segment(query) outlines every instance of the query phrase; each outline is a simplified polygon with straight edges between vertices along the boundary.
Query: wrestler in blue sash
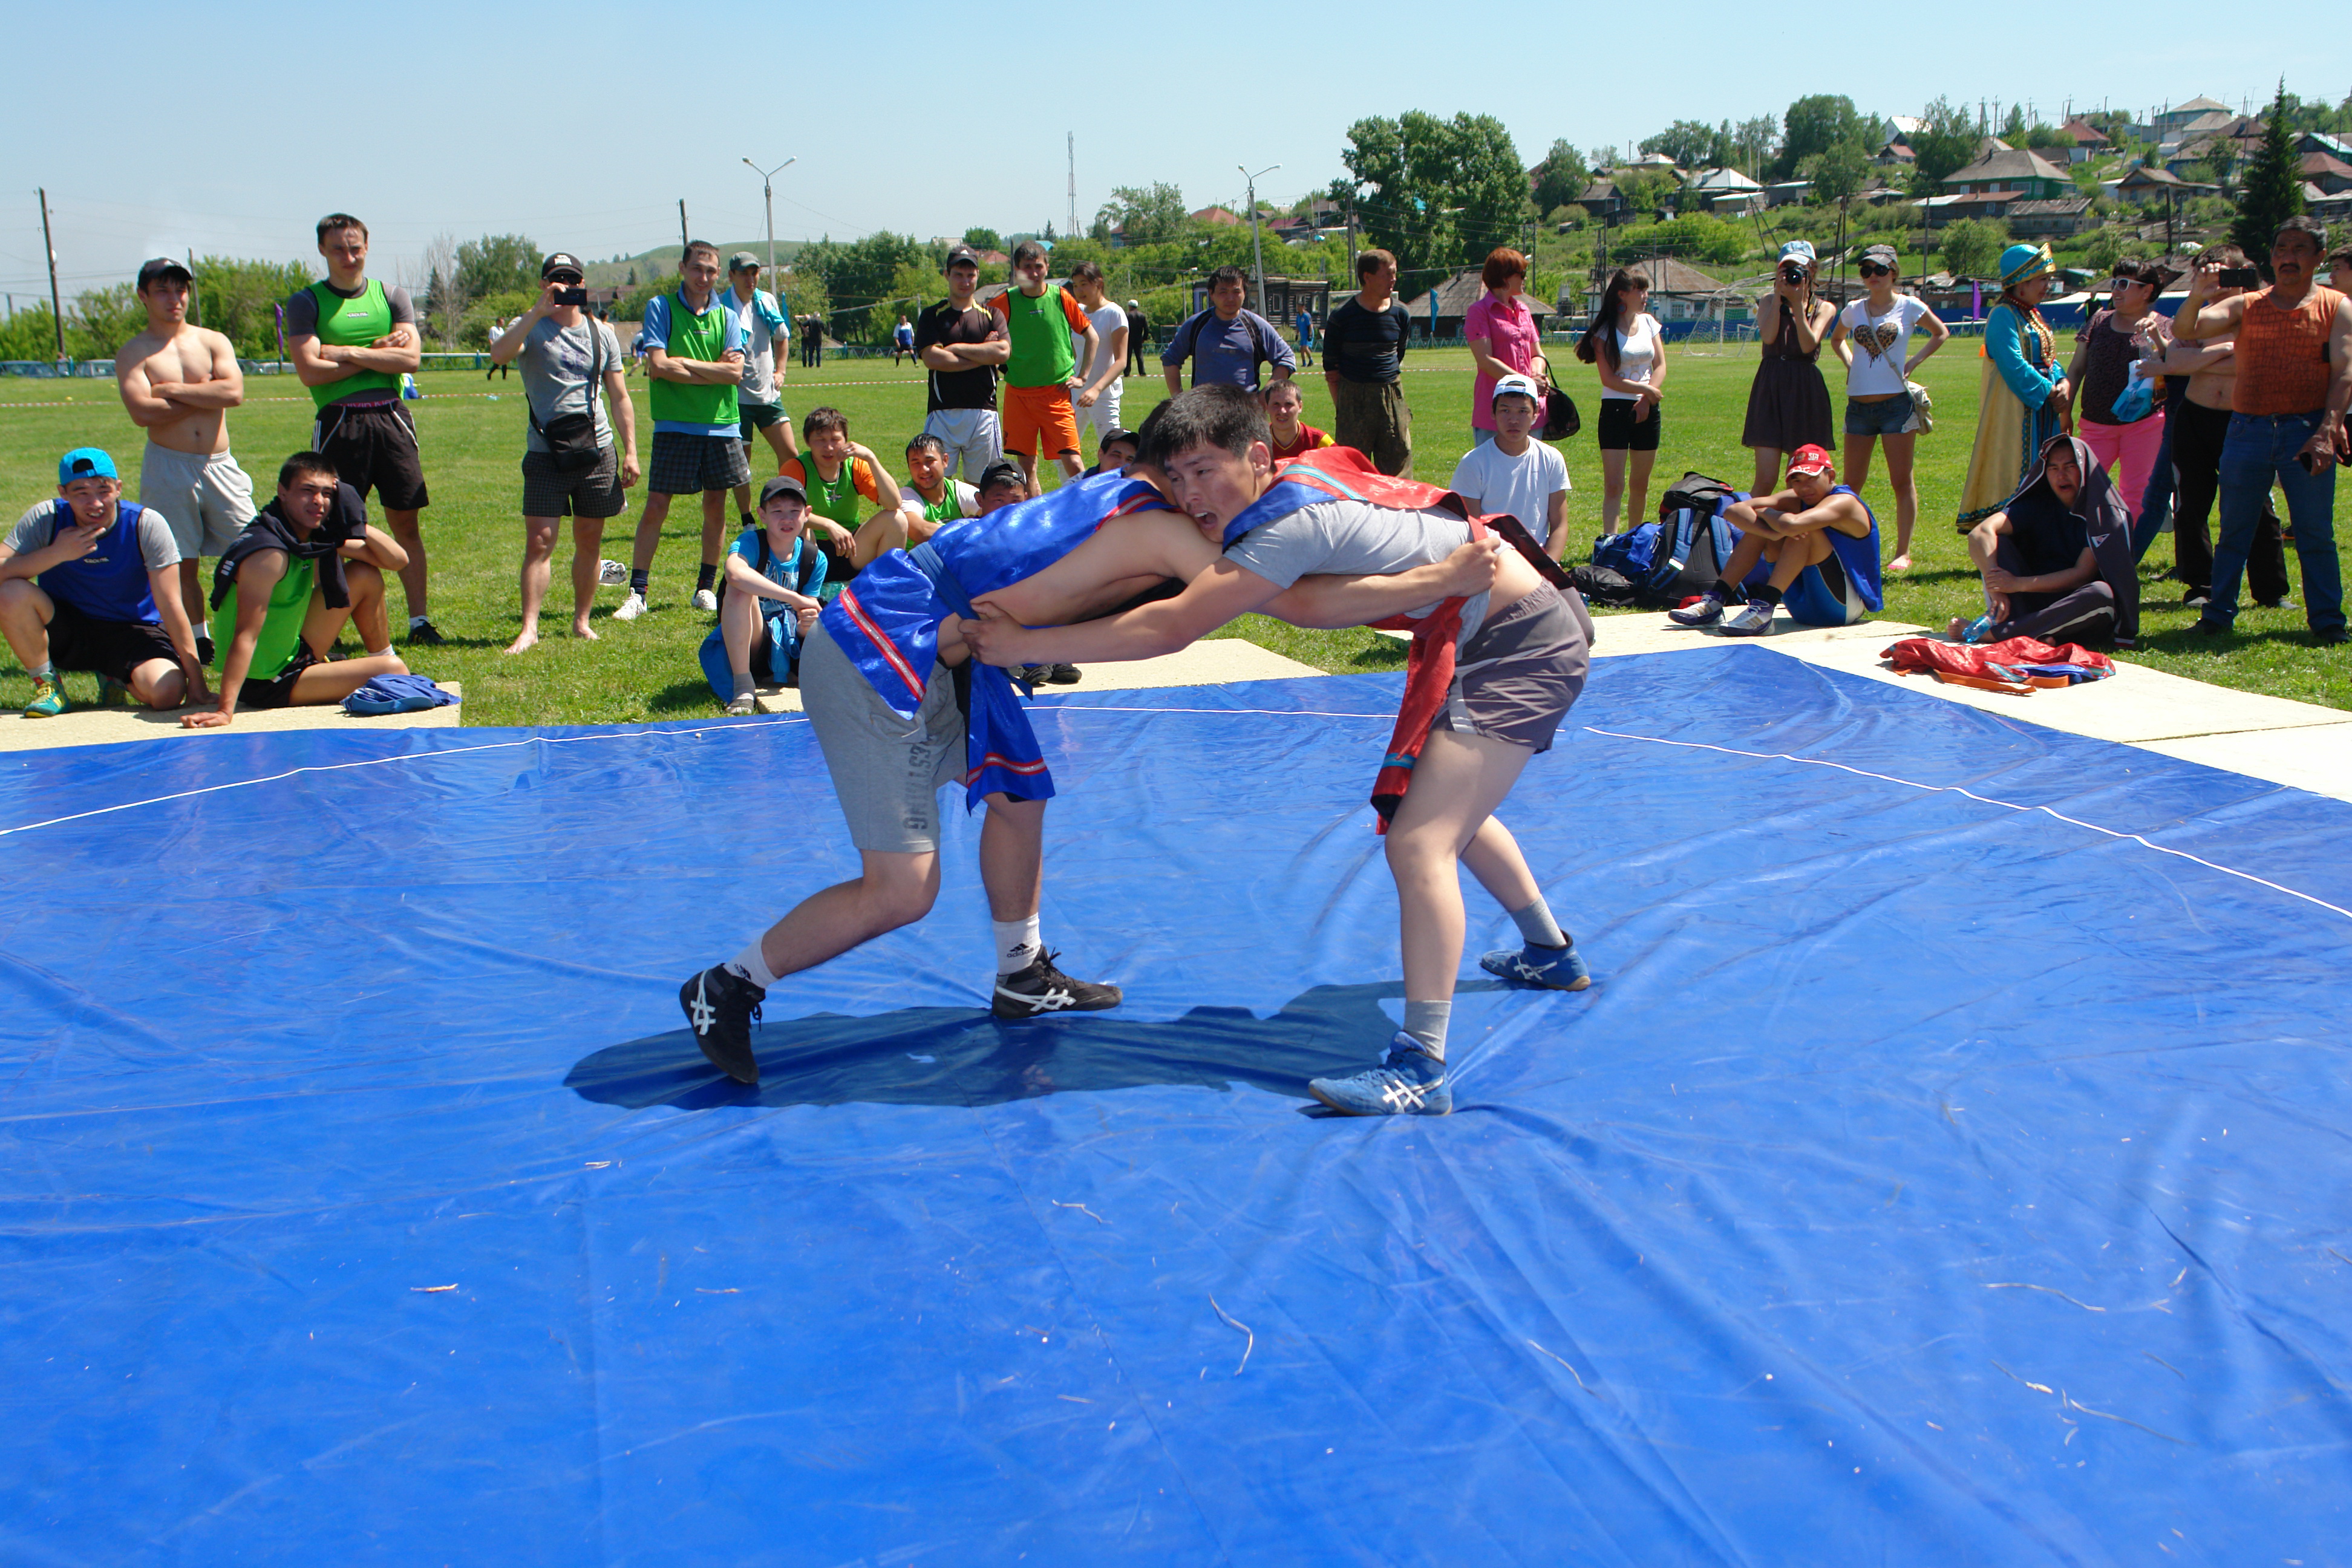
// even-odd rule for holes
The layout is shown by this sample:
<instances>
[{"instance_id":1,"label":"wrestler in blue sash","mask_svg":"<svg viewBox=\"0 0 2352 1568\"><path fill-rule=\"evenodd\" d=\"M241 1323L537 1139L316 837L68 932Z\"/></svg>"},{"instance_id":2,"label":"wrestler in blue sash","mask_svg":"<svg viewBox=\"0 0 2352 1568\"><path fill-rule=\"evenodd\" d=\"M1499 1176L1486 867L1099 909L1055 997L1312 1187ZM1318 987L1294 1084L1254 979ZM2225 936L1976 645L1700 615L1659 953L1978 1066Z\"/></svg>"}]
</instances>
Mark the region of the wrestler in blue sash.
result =
<instances>
[{"instance_id":1,"label":"wrestler in blue sash","mask_svg":"<svg viewBox=\"0 0 2352 1568\"><path fill-rule=\"evenodd\" d=\"M1115 517L1167 507L1152 485L1118 474L1093 475L989 516L951 521L911 552L887 553L866 568L824 612L819 621L892 711L910 720L921 706L937 667L939 626L948 616L971 617L971 600L1028 578L1063 557ZM1001 668L973 664L967 720L965 782L968 811L992 793L1024 800L1050 798L1055 791L1013 679Z\"/></svg>"}]
</instances>

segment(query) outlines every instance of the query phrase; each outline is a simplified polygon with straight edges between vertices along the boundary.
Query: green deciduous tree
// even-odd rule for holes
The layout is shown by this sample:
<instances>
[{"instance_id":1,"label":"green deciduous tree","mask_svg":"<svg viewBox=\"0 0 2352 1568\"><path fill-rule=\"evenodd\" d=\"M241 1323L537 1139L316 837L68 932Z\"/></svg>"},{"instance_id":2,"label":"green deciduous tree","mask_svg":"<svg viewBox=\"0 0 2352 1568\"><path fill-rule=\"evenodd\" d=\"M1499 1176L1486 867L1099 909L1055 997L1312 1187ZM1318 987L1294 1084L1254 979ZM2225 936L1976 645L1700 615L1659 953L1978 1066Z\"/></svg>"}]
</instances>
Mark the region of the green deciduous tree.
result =
<instances>
[{"instance_id":1,"label":"green deciduous tree","mask_svg":"<svg viewBox=\"0 0 2352 1568\"><path fill-rule=\"evenodd\" d=\"M523 290L537 293L541 253L530 237L509 233L466 242L457 247L455 258L458 289L468 301L494 294Z\"/></svg>"},{"instance_id":2,"label":"green deciduous tree","mask_svg":"<svg viewBox=\"0 0 2352 1568\"><path fill-rule=\"evenodd\" d=\"M204 325L227 335L241 358L273 359L278 353L277 309L283 300L315 279L312 267L301 262L282 263L208 256L197 258L194 268L196 305Z\"/></svg>"},{"instance_id":3,"label":"green deciduous tree","mask_svg":"<svg viewBox=\"0 0 2352 1568\"><path fill-rule=\"evenodd\" d=\"M2010 241L2006 224L1999 220L1963 219L1946 227L1941 234L1941 258L1944 269L1957 277L1989 278L1994 276L2000 253Z\"/></svg>"},{"instance_id":4,"label":"green deciduous tree","mask_svg":"<svg viewBox=\"0 0 2352 1568\"><path fill-rule=\"evenodd\" d=\"M889 302L900 267L930 262L931 251L912 237L878 231L853 242L836 243L827 238L804 248L794 259L794 272L810 274L821 280L832 302L831 330L845 342L887 342L897 310Z\"/></svg>"},{"instance_id":5,"label":"green deciduous tree","mask_svg":"<svg viewBox=\"0 0 2352 1568\"><path fill-rule=\"evenodd\" d=\"M1652 252L1705 263L1727 265L1738 261L1751 242L1741 226L1707 214L1692 214L1655 224L1627 228L1615 244L1630 252Z\"/></svg>"},{"instance_id":6,"label":"green deciduous tree","mask_svg":"<svg viewBox=\"0 0 2352 1568\"><path fill-rule=\"evenodd\" d=\"M2297 159L2293 152L2293 133L2287 125L2286 97L2282 80L2270 114L2262 147L2247 162L2231 239L2267 270L2267 262L2277 228L2287 218L2304 210Z\"/></svg>"},{"instance_id":7,"label":"green deciduous tree","mask_svg":"<svg viewBox=\"0 0 2352 1568\"><path fill-rule=\"evenodd\" d=\"M1458 113L1447 121L1416 110L1393 120L1371 116L1352 125L1341 160L1350 178L1334 183L1334 196L1344 201L1352 196L1363 228L1377 245L1394 252L1405 272L1432 272L1478 260L1497 246L1521 244L1529 202L1526 174L1506 128L1492 116Z\"/></svg>"},{"instance_id":8,"label":"green deciduous tree","mask_svg":"<svg viewBox=\"0 0 2352 1568\"><path fill-rule=\"evenodd\" d=\"M1802 166L1805 160L1837 147L1866 143L1870 129L1849 98L1843 95L1816 94L1801 98L1790 104L1783 117L1784 134L1777 165L1783 179L1790 176Z\"/></svg>"},{"instance_id":9,"label":"green deciduous tree","mask_svg":"<svg viewBox=\"0 0 2352 1568\"><path fill-rule=\"evenodd\" d=\"M1583 157L1566 140L1556 140L1545 158L1530 169L1532 204L1538 213L1548 214L1578 199L1589 179Z\"/></svg>"},{"instance_id":10,"label":"green deciduous tree","mask_svg":"<svg viewBox=\"0 0 2352 1568\"><path fill-rule=\"evenodd\" d=\"M1185 237L1191 222L1181 187L1172 184L1156 183L1143 187L1115 186L1111 200L1100 207L1097 216L1109 225L1118 226L1128 247L1172 243Z\"/></svg>"},{"instance_id":11,"label":"green deciduous tree","mask_svg":"<svg viewBox=\"0 0 2352 1568\"><path fill-rule=\"evenodd\" d=\"M1780 142L1780 124L1773 116L1766 115L1741 121L1729 132L1732 161L1752 177L1760 177L1767 171Z\"/></svg>"},{"instance_id":12,"label":"green deciduous tree","mask_svg":"<svg viewBox=\"0 0 2352 1568\"><path fill-rule=\"evenodd\" d=\"M1664 153L1684 167L1711 166L1727 161L1728 154L1727 137L1704 122L1677 119L1664 131L1643 140L1638 148L1643 153Z\"/></svg>"},{"instance_id":13,"label":"green deciduous tree","mask_svg":"<svg viewBox=\"0 0 2352 1568\"><path fill-rule=\"evenodd\" d=\"M1799 172L1811 182L1813 200L1828 205L1848 199L1858 193L1871 168L1870 161L1856 143L1840 143L1808 159Z\"/></svg>"},{"instance_id":14,"label":"green deciduous tree","mask_svg":"<svg viewBox=\"0 0 2352 1568\"><path fill-rule=\"evenodd\" d=\"M1923 129L1909 140L1915 154L1914 188L1922 195L1943 195L1941 180L1970 163L1975 142L1974 128L1963 111L1940 96L1926 107Z\"/></svg>"},{"instance_id":15,"label":"green deciduous tree","mask_svg":"<svg viewBox=\"0 0 2352 1568\"><path fill-rule=\"evenodd\" d=\"M1005 248L999 232L992 227L975 226L967 229L962 236L962 242L977 251L1002 250Z\"/></svg>"}]
</instances>

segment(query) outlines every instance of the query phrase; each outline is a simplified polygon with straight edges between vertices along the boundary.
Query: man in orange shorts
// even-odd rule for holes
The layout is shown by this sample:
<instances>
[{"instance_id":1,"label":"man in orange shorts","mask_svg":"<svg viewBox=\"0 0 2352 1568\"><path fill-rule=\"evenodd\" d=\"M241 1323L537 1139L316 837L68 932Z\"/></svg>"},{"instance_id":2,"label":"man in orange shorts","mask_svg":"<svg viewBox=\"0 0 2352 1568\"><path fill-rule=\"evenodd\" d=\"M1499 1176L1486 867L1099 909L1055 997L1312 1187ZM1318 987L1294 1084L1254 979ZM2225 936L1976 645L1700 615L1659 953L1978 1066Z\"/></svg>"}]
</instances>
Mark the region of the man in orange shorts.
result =
<instances>
[{"instance_id":1,"label":"man in orange shorts","mask_svg":"<svg viewBox=\"0 0 2352 1568\"><path fill-rule=\"evenodd\" d=\"M1003 417L1004 452L1021 464L1031 497L1043 493L1036 471L1040 455L1058 461L1066 480L1083 472L1075 407L1089 407L1125 365L1109 365L1093 384L1082 384L1074 374L1079 365L1095 363L1098 338L1089 316L1065 288L1047 288L1047 252L1035 241L1024 241L1013 254L1013 286L992 300L990 308L1003 319L1011 349L1004 366L1005 401Z\"/></svg>"}]
</instances>

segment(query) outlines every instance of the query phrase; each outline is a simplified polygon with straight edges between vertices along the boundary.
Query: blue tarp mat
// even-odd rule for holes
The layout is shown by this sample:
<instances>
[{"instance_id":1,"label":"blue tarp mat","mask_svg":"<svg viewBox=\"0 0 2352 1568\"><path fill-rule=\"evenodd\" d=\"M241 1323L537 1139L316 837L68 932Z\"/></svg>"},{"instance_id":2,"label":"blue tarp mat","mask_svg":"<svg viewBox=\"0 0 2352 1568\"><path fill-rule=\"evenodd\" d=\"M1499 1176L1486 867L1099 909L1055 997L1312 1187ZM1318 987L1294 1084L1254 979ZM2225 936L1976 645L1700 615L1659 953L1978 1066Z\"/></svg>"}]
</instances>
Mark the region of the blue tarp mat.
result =
<instances>
[{"instance_id":1,"label":"blue tarp mat","mask_svg":"<svg viewBox=\"0 0 2352 1568\"><path fill-rule=\"evenodd\" d=\"M1580 995L1466 986L1454 1015L1459 1110L1444 1121L1315 1118L1301 1080L1375 1053L1400 1005L1392 895L1363 804L1398 685L1380 676L1058 699L1040 717L1064 792L1049 815L1045 931L1071 971L1127 986L1120 1012L1004 1027L982 1015L992 959L971 821L957 820L933 917L770 994L756 1092L717 1081L680 1029L677 984L854 864L807 725L791 718L657 729L282 734L13 755L1 762L0 1562L445 1563L2336 1563L2352 1555L2352 1097L2347 1090L2352 806L1734 647L1604 661L1556 750L1532 763L1506 814L1598 977ZM1473 889L1472 952L1509 929Z\"/></svg>"}]
</instances>

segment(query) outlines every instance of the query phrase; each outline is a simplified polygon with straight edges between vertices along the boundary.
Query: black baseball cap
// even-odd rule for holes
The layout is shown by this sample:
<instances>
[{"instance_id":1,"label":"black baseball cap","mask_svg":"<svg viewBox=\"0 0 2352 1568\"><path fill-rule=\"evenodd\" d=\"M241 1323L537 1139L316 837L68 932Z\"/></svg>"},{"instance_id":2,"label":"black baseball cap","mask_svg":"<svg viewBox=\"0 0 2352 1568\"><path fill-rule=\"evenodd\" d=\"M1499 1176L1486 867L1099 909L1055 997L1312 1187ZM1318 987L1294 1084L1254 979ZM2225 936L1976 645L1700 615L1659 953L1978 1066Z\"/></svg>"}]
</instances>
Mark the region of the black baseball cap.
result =
<instances>
[{"instance_id":1,"label":"black baseball cap","mask_svg":"<svg viewBox=\"0 0 2352 1568\"><path fill-rule=\"evenodd\" d=\"M998 484L1010 484L1025 492L1027 481L1025 476L1018 464L1008 459L1000 459L987 467L982 472L976 489L982 492Z\"/></svg>"},{"instance_id":2,"label":"black baseball cap","mask_svg":"<svg viewBox=\"0 0 2352 1568\"><path fill-rule=\"evenodd\" d=\"M193 277L187 266L180 260L167 257L158 257L143 263L137 276L137 287L142 289L157 278L174 276L185 281L193 281Z\"/></svg>"},{"instance_id":3,"label":"black baseball cap","mask_svg":"<svg viewBox=\"0 0 2352 1568\"><path fill-rule=\"evenodd\" d=\"M584 281L584 267L578 258L569 253L557 252L548 255L541 265L541 275L542 281L551 280L560 272L568 270L578 279Z\"/></svg>"},{"instance_id":4,"label":"black baseball cap","mask_svg":"<svg viewBox=\"0 0 2352 1568\"><path fill-rule=\"evenodd\" d=\"M802 480L792 476L780 474L767 479L761 488L758 504L762 508L776 496L788 494L806 502L806 489Z\"/></svg>"},{"instance_id":5,"label":"black baseball cap","mask_svg":"<svg viewBox=\"0 0 2352 1568\"><path fill-rule=\"evenodd\" d=\"M970 246L960 244L950 247L942 265L943 272L960 263L968 263L978 268L980 263L978 255Z\"/></svg>"}]
</instances>

